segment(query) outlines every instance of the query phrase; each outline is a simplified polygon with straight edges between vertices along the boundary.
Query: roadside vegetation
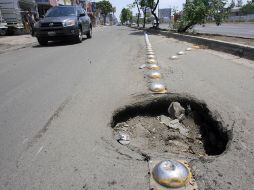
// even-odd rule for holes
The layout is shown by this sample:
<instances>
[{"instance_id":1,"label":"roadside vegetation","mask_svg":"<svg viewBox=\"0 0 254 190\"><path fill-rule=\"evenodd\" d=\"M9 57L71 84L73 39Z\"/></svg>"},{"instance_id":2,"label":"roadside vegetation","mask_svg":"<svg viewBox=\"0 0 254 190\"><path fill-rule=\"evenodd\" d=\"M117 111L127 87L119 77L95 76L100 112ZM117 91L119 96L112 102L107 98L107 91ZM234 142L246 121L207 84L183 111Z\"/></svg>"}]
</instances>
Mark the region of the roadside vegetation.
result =
<instances>
[{"instance_id":1,"label":"roadside vegetation","mask_svg":"<svg viewBox=\"0 0 254 190\"><path fill-rule=\"evenodd\" d=\"M147 21L147 17L151 15L153 15L153 17L155 21L153 27L158 29L159 27L159 19L156 13L157 8L159 3L159 0L153 1L155 0L134 0L133 4L127 6L129 7L127 8L124 8L122 11L121 17L120 17L122 23L128 21L130 22L134 20L136 21L138 27L141 25L139 24L143 24L143 28L145 28L145 25ZM133 8L136 7L138 11L137 16L133 17L126 17L126 11L130 10L129 11L131 12L132 7ZM142 21L140 20L141 12L142 10L143 15L143 19ZM151 14L147 13L148 8L149 9L151 10ZM125 21L123 22L122 21L123 19Z\"/></svg>"},{"instance_id":2,"label":"roadside vegetation","mask_svg":"<svg viewBox=\"0 0 254 190\"><path fill-rule=\"evenodd\" d=\"M191 1L187 1L183 9L182 15L181 15L179 20L176 21L175 26L178 32L185 32L192 27L197 24L205 24L208 20L212 20L216 22L217 26L221 24L222 20L225 16L224 7L226 3L226 1L222 0L195 0Z\"/></svg>"},{"instance_id":3,"label":"roadside vegetation","mask_svg":"<svg viewBox=\"0 0 254 190\"><path fill-rule=\"evenodd\" d=\"M128 8L123 8L121 12L120 19L122 24L126 23L127 22L132 22L132 13L130 9Z\"/></svg>"},{"instance_id":4,"label":"roadside vegetation","mask_svg":"<svg viewBox=\"0 0 254 190\"><path fill-rule=\"evenodd\" d=\"M211 20L215 21L217 25L221 24L223 18L225 17L226 13L224 10L224 7L226 3L226 0L194 0L190 1L186 1L182 12L175 13L174 16L178 18L174 25L178 32L185 32L193 26L197 24L204 24L206 21ZM150 15L147 14L147 9L151 9L151 15L154 21L153 24L153 28L158 29L159 27L159 19L156 13L157 7L158 9L159 0L134 0L133 5L129 5L128 8L129 9L136 7L138 11L137 18L132 17L133 20L137 20L136 21L138 28L141 22L142 22L144 29L147 22L147 19ZM121 14L123 15L122 21L128 19L125 14ZM143 14L143 20L140 19L141 10ZM127 10L124 8L123 13Z\"/></svg>"},{"instance_id":5,"label":"roadside vegetation","mask_svg":"<svg viewBox=\"0 0 254 190\"><path fill-rule=\"evenodd\" d=\"M96 2L96 5L97 9L101 12L99 13L103 16L104 22L104 26L106 22L106 18L109 13L113 12L114 14L115 10L115 7L114 9L112 5L109 1L105 0L101 0L103 1Z\"/></svg>"},{"instance_id":6,"label":"roadside vegetation","mask_svg":"<svg viewBox=\"0 0 254 190\"><path fill-rule=\"evenodd\" d=\"M250 1L248 1L246 5L242 6L240 10L243 15L250 14L254 14L254 0Z\"/></svg>"},{"instance_id":7,"label":"roadside vegetation","mask_svg":"<svg viewBox=\"0 0 254 190\"><path fill-rule=\"evenodd\" d=\"M219 26L223 22L227 22L227 19L230 15L233 8L239 8L239 15L254 14L254 0L246 2L248 4L243 5L242 1L237 1L237 4L235 4L235 0L232 0L231 4L227 4L229 0L186 0L186 2L183 6L183 11L172 10L174 18L173 22L173 27L177 32L182 33L186 32L194 26L198 24L203 25L207 23L214 23ZM129 8L123 8L121 16L121 23L130 23L135 22L139 28L142 23L142 27L145 28L146 23L153 23L153 28L158 29L159 27L159 19L157 14L156 16L156 9L158 8L159 0L134 0L133 4L126 6ZM132 13L132 8L136 8L138 13L134 16ZM150 13L147 13L148 8ZM144 17L141 20L141 15Z\"/></svg>"}]
</instances>

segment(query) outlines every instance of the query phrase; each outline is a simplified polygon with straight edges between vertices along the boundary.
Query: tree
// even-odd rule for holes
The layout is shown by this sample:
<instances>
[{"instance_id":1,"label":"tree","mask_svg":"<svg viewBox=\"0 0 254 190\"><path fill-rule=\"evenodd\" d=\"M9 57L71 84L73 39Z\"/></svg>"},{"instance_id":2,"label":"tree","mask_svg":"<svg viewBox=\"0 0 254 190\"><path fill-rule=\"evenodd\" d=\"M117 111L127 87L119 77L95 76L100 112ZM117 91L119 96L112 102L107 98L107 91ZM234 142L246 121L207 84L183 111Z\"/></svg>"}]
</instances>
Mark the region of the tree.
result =
<instances>
[{"instance_id":1,"label":"tree","mask_svg":"<svg viewBox=\"0 0 254 190\"><path fill-rule=\"evenodd\" d=\"M134 0L134 3L132 4L136 5L137 9L138 9L137 20L137 27L139 27L140 20L139 22L140 18L140 0Z\"/></svg>"},{"instance_id":2,"label":"tree","mask_svg":"<svg viewBox=\"0 0 254 190\"><path fill-rule=\"evenodd\" d=\"M128 21L132 20L132 14L131 10L127 8L123 8L121 12L120 19L122 24Z\"/></svg>"},{"instance_id":3,"label":"tree","mask_svg":"<svg viewBox=\"0 0 254 190\"><path fill-rule=\"evenodd\" d=\"M113 16L116 11L116 7L112 7L112 10Z\"/></svg>"},{"instance_id":4,"label":"tree","mask_svg":"<svg viewBox=\"0 0 254 190\"><path fill-rule=\"evenodd\" d=\"M153 0L147 0L147 4L148 6L151 10L151 12L154 17L156 21L155 26L153 27L158 28L159 28L159 19L157 15L156 14L156 10L158 6L159 2L159 0L156 1L156 2Z\"/></svg>"},{"instance_id":5,"label":"tree","mask_svg":"<svg viewBox=\"0 0 254 190\"><path fill-rule=\"evenodd\" d=\"M147 6L148 8L147 0L140 0L139 5L140 5L140 9L142 10L144 16L143 21L143 28L145 28L146 20L146 16Z\"/></svg>"},{"instance_id":6,"label":"tree","mask_svg":"<svg viewBox=\"0 0 254 190\"><path fill-rule=\"evenodd\" d=\"M235 2L236 1L232 0L231 1L229 8L234 8L235 6Z\"/></svg>"},{"instance_id":7,"label":"tree","mask_svg":"<svg viewBox=\"0 0 254 190\"><path fill-rule=\"evenodd\" d=\"M242 6L240 10L241 12L242 13L246 15L247 14L253 14L254 12L254 1L250 2L252 1L248 1L246 5Z\"/></svg>"},{"instance_id":8,"label":"tree","mask_svg":"<svg viewBox=\"0 0 254 190\"><path fill-rule=\"evenodd\" d=\"M112 4L110 2L106 0L103 0L96 3L97 10L98 9L99 9L104 19L104 26L106 22L106 18L109 13L112 12Z\"/></svg>"},{"instance_id":9,"label":"tree","mask_svg":"<svg viewBox=\"0 0 254 190\"><path fill-rule=\"evenodd\" d=\"M237 0L237 7L242 7L243 3L242 0Z\"/></svg>"},{"instance_id":10,"label":"tree","mask_svg":"<svg viewBox=\"0 0 254 190\"><path fill-rule=\"evenodd\" d=\"M188 30L190 28L197 24L203 24L205 23L207 19L211 19L215 21L218 26L222 21L222 20L225 15L224 10L223 11L225 4L226 4L224 0L192 0L194 1L189 1L185 4L182 15L179 22L178 21L177 26L178 32L184 32Z\"/></svg>"}]
</instances>

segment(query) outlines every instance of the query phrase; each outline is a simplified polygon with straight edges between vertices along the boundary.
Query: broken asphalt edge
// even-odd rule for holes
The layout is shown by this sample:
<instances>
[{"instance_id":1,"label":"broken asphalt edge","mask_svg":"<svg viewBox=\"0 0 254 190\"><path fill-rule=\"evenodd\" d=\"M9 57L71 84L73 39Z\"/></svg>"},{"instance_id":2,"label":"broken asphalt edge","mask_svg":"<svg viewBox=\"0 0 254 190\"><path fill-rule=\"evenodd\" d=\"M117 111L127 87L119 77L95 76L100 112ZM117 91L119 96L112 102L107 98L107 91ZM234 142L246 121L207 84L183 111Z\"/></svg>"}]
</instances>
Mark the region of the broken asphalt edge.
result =
<instances>
[{"instance_id":1,"label":"broken asphalt edge","mask_svg":"<svg viewBox=\"0 0 254 190\"><path fill-rule=\"evenodd\" d=\"M254 60L254 47L252 46L245 45L241 44L227 42L219 40L210 39L202 37L193 36L189 35L176 33L169 31L165 31L156 29L148 28L143 29L145 28L131 27L140 30L146 31L152 34L160 34L167 37L174 38L178 40L184 41L195 44L207 46L208 48L213 50L225 52L233 55L252 60Z\"/></svg>"}]
</instances>

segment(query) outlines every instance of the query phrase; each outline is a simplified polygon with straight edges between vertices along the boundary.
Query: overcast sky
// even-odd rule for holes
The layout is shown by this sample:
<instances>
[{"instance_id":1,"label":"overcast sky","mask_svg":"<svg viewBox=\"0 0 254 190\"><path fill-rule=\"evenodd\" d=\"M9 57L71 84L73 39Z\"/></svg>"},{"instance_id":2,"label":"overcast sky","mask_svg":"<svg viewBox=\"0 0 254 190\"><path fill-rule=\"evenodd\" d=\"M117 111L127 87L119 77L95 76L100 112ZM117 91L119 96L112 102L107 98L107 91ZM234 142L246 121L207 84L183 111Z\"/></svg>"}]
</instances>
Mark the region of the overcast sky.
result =
<instances>
[{"instance_id":1,"label":"overcast sky","mask_svg":"<svg viewBox=\"0 0 254 190\"><path fill-rule=\"evenodd\" d=\"M185 3L185 0L160 0L159 7L160 8L169 8L169 7L173 8L177 8L179 10L183 9L182 8L182 4ZM121 11L121 10L129 4L133 3L135 1L133 0L108 0L110 1L112 5L116 7L116 15L118 19ZM135 9L131 10L135 13L138 11ZM243 3L246 3L247 0L243 0ZM228 2L231 2L231 0L228 0ZM237 2L237 0L234 1ZM100 0L95 0L98 1Z\"/></svg>"}]
</instances>

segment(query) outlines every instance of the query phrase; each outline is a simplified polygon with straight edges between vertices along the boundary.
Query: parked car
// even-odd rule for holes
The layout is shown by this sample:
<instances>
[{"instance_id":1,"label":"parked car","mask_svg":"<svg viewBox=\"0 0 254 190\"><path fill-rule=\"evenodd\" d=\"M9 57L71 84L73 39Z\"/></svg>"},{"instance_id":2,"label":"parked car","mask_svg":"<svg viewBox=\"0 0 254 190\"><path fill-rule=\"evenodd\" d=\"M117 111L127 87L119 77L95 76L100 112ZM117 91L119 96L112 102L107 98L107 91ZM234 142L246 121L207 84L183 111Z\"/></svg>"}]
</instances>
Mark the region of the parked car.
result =
<instances>
[{"instance_id":1,"label":"parked car","mask_svg":"<svg viewBox=\"0 0 254 190\"><path fill-rule=\"evenodd\" d=\"M7 27L8 29L7 24L3 17L2 18L1 9L0 12L0 35L5 35L7 31Z\"/></svg>"},{"instance_id":2,"label":"parked car","mask_svg":"<svg viewBox=\"0 0 254 190\"><path fill-rule=\"evenodd\" d=\"M2 17L6 23L7 31L7 33L11 35L17 32L19 33L23 33L24 27L23 23L24 19L24 13L29 9L36 13L36 8L35 10L36 4L35 0L0 0L0 8Z\"/></svg>"},{"instance_id":3,"label":"parked car","mask_svg":"<svg viewBox=\"0 0 254 190\"><path fill-rule=\"evenodd\" d=\"M44 18L34 24L34 34L38 41L40 45L46 45L50 41L70 39L74 39L76 42L81 43L83 38L83 35L87 35L88 39L92 37L92 24L90 18L87 14L85 10L80 6L72 6L66 5L68 6L57 6L52 8L47 11Z\"/></svg>"}]
</instances>

